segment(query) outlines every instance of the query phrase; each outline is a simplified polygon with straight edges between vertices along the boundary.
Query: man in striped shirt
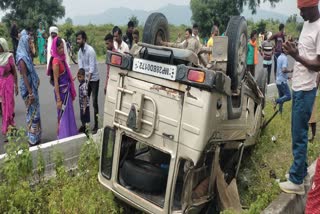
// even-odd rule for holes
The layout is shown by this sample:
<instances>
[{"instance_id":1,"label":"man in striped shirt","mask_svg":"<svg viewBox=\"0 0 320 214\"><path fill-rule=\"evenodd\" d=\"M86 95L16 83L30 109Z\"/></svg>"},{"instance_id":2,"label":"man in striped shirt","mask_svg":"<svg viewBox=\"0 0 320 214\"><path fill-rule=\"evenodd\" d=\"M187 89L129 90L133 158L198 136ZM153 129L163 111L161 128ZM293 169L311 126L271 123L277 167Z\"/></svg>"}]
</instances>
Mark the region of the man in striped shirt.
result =
<instances>
[{"instance_id":1,"label":"man in striped shirt","mask_svg":"<svg viewBox=\"0 0 320 214\"><path fill-rule=\"evenodd\" d=\"M269 32L267 34L266 40L262 43L261 50L261 54L263 58L263 67L267 69L268 74L267 83L270 84L270 78L272 66L272 59L274 51L274 47L272 43L269 39L271 38L272 34L273 33Z\"/></svg>"}]
</instances>

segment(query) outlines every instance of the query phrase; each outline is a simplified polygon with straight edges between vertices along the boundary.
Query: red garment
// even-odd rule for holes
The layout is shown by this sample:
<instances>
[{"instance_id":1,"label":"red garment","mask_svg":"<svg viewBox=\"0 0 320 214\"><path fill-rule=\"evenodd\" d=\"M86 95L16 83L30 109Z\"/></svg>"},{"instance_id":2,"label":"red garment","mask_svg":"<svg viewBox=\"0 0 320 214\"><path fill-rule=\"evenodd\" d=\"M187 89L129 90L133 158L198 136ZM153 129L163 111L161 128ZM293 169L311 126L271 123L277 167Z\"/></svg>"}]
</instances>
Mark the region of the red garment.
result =
<instances>
[{"instance_id":1,"label":"red garment","mask_svg":"<svg viewBox=\"0 0 320 214\"><path fill-rule=\"evenodd\" d=\"M6 77L2 76L7 72L11 72L13 65L15 67L13 55L9 57L8 63L4 66L0 66L0 95L1 101L0 105L2 106L2 134L6 136L9 126L15 126L14 115L15 102L14 95L14 87L15 83L13 74L11 73Z\"/></svg>"},{"instance_id":2,"label":"red garment","mask_svg":"<svg viewBox=\"0 0 320 214\"><path fill-rule=\"evenodd\" d=\"M58 65L59 67L59 73L60 75L64 73L65 70L64 65L62 61L56 58L54 58L52 62L53 65Z\"/></svg>"},{"instance_id":3,"label":"red garment","mask_svg":"<svg viewBox=\"0 0 320 214\"><path fill-rule=\"evenodd\" d=\"M319 0L299 0L297 1L298 7L299 9L309 7L313 7L318 5L319 4Z\"/></svg>"},{"instance_id":4,"label":"red garment","mask_svg":"<svg viewBox=\"0 0 320 214\"><path fill-rule=\"evenodd\" d=\"M305 214L319 214L320 212L320 158L318 158L317 162L316 169L312 185L308 194L307 202L306 203Z\"/></svg>"}]
</instances>

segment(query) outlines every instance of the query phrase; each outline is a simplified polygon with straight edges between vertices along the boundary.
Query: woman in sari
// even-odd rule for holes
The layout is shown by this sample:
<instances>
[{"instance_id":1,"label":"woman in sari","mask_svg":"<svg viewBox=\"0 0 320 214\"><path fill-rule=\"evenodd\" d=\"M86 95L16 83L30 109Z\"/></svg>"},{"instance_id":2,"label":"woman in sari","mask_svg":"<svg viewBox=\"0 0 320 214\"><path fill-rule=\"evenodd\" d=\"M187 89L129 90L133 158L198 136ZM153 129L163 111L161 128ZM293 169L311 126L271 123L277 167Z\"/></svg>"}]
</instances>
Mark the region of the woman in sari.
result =
<instances>
[{"instance_id":1,"label":"woman in sari","mask_svg":"<svg viewBox=\"0 0 320 214\"><path fill-rule=\"evenodd\" d=\"M38 53L40 64L46 64L46 57L44 52L45 50L45 42L46 44L44 36L45 31L42 23L41 21L39 24L39 29L37 31L37 39L38 49Z\"/></svg>"},{"instance_id":2,"label":"woman in sari","mask_svg":"<svg viewBox=\"0 0 320 214\"><path fill-rule=\"evenodd\" d=\"M58 122L57 129L57 138L61 139L75 135L78 133L75 118L73 104L74 99L75 101L76 94L75 85L74 87L73 78L70 69L66 61L66 56L64 52L64 44L62 39L58 37L55 37L52 43L51 50L51 58L50 60L47 74L51 77L51 82L54 86L54 92L56 101Z\"/></svg>"},{"instance_id":3,"label":"woman in sari","mask_svg":"<svg viewBox=\"0 0 320 214\"><path fill-rule=\"evenodd\" d=\"M2 109L2 135L6 135L10 126L15 127L14 116L14 109L15 105L14 92L17 97L18 93L17 75L13 55L9 52L8 43L4 38L0 38L0 96L2 101L1 105Z\"/></svg>"},{"instance_id":4,"label":"woman in sari","mask_svg":"<svg viewBox=\"0 0 320 214\"><path fill-rule=\"evenodd\" d=\"M30 38L27 34L22 34L21 39L20 37L16 58L17 56L16 63L21 74L20 83L20 93L25 103L26 107L26 113L27 133L28 139L31 146L37 145L41 139L41 131L40 108L39 97L38 90L40 82L39 78L32 62L31 51L32 40Z\"/></svg>"}]
</instances>

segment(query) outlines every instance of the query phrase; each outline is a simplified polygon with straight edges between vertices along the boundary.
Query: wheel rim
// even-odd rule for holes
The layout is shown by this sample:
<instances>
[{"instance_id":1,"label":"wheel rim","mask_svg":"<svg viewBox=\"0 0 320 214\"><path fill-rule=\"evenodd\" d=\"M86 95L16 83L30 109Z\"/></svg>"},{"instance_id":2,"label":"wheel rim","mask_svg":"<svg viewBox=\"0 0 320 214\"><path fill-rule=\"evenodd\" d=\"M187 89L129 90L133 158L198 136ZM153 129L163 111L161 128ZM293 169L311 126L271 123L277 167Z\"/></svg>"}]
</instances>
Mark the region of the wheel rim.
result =
<instances>
[{"instance_id":1,"label":"wheel rim","mask_svg":"<svg viewBox=\"0 0 320 214\"><path fill-rule=\"evenodd\" d=\"M238 75L241 79L241 77L245 70L246 61L247 43L246 35L243 33L242 33L240 38L238 52L238 62L237 69Z\"/></svg>"}]
</instances>

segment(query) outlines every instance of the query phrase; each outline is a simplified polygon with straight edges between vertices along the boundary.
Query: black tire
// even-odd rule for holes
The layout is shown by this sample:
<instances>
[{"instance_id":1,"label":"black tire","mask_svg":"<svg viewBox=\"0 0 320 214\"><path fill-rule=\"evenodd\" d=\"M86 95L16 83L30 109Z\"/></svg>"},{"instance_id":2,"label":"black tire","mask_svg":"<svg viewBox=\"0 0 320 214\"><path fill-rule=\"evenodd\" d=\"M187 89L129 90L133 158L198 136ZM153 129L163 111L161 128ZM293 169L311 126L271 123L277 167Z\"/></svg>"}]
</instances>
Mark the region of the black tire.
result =
<instances>
[{"instance_id":1,"label":"black tire","mask_svg":"<svg viewBox=\"0 0 320 214\"><path fill-rule=\"evenodd\" d=\"M258 74L256 81L259 88L263 94L264 96L264 98L267 92L267 77L268 73L266 68L263 68ZM265 98L263 100L262 107L264 110L266 100Z\"/></svg>"},{"instance_id":2,"label":"black tire","mask_svg":"<svg viewBox=\"0 0 320 214\"><path fill-rule=\"evenodd\" d=\"M229 21L228 26L226 32L226 36L228 36L228 54L227 73L231 80L231 89L234 91L238 89L240 83L244 76L246 71L247 51L247 44L248 40L247 31L247 24L245 18L241 16L232 16Z\"/></svg>"},{"instance_id":3,"label":"black tire","mask_svg":"<svg viewBox=\"0 0 320 214\"><path fill-rule=\"evenodd\" d=\"M154 45L159 45L157 41L158 36L162 37L162 41L169 41L169 35L168 22L165 16L161 13L152 13L148 18L145 24L143 33L143 37L142 42Z\"/></svg>"},{"instance_id":4,"label":"black tire","mask_svg":"<svg viewBox=\"0 0 320 214\"><path fill-rule=\"evenodd\" d=\"M126 160L123 165L123 166L120 170L121 176L124 181L127 185L131 186L141 191L152 193L160 193L166 190L167 176L167 172L159 167L157 167L147 162L142 160L133 159L131 160Z\"/></svg>"},{"instance_id":5,"label":"black tire","mask_svg":"<svg viewBox=\"0 0 320 214\"><path fill-rule=\"evenodd\" d=\"M153 164L159 164L157 165L162 164L169 165L170 163L170 159L171 159L170 155L162 152L153 148L150 148L150 162Z\"/></svg>"}]
</instances>

